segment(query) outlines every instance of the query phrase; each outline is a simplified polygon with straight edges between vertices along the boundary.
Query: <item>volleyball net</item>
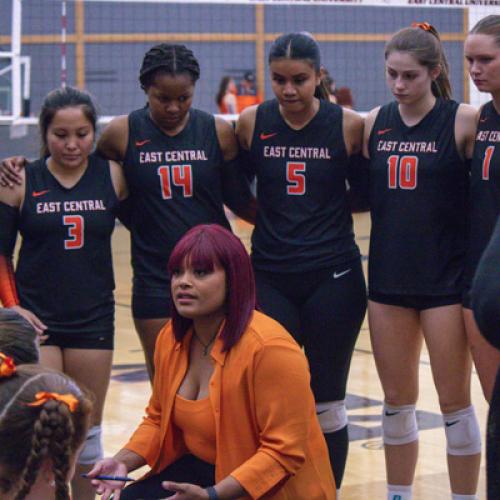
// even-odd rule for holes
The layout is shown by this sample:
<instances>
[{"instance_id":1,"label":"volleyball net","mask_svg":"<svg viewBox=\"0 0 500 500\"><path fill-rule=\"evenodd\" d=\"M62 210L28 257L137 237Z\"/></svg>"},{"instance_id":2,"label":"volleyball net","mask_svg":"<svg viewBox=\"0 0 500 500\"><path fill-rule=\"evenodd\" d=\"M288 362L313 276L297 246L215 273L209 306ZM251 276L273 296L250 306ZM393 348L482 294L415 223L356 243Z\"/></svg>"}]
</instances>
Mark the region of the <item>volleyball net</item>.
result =
<instances>
[{"instance_id":1,"label":"volleyball net","mask_svg":"<svg viewBox=\"0 0 500 500\"><path fill-rule=\"evenodd\" d=\"M86 89L94 96L105 121L116 115L125 114L145 104L145 96L139 85L138 72L144 53L153 45L163 42L183 43L191 48L200 62L201 78L196 90L194 105L209 112L218 112L215 99L222 76L232 76L238 84L247 73L253 74L258 91L265 99L273 95L267 72L267 55L272 41L283 32L308 31L317 39L321 47L323 64L335 81L337 89L343 87L350 89L356 111L366 111L390 99L384 78L383 45L393 32L416 21L426 21L436 26L442 37L449 62L455 99L478 105L489 97L479 95L469 80L463 54L463 43L468 31L478 19L492 13L500 13L500 0L269 0L265 1L237 0L222 1L200 0L3 0L0 21L0 122L35 124L43 97L52 89L67 84Z\"/></svg>"}]
</instances>

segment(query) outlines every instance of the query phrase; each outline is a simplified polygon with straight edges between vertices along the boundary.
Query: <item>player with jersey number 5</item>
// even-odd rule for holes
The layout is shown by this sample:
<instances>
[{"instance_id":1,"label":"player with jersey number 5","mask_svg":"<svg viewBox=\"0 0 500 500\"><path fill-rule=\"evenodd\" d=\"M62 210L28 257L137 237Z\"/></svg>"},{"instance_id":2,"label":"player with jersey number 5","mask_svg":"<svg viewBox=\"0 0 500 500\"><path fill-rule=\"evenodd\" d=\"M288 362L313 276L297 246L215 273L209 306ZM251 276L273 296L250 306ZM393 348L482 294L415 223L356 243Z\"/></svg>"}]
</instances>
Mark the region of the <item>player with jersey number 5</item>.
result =
<instances>
[{"instance_id":1,"label":"player with jersey number 5","mask_svg":"<svg viewBox=\"0 0 500 500\"><path fill-rule=\"evenodd\" d=\"M418 398L418 369L423 336L428 349L433 377L439 398L447 444L447 458L453 500L475 499L479 470L481 446L480 431L470 397L471 362L461 310L461 299L466 246L467 202L469 175L467 161L472 156L477 114L475 108L452 101L447 62L437 30L427 23L415 23L393 35L385 47L386 81L396 100L370 112L366 120L364 153L370 157L370 203L372 222L369 259L369 323L375 359L385 396L382 420L388 485L388 499L408 500L412 498L412 486L418 454L418 432L415 406Z\"/></svg>"},{"instance_id":2,"label":"player with jersey number 5","mask_svg":"<svg viewBox=\"0 0 500 500\"><path fill-rule=\"evenodd\" d=\"M327 90L321 86L322 74L319 45L308 33L293 33L277 37L270 50L269 63L272 86L276 98L242 111L236 128L248 171L257 178L258 213L252 240L252 258L256 276L258 302L264 312L280 322L304 348L309 361L312 387L318 416L328 447L337 487L341 485L348 449L347 415L345 406L346 384L352 353L366 311L366 291L359 251L354 238L346 180L356 188L362 169L356 161L362 144L363 120L359 115L330 102Z\"/></svg>"},{"instance_id":3,"label":"player with jersey number 5","mask_svg":"<svg viewBox=\"0 0 500 500\"><path fill-rule=\"evenodd\" d=\"M115 223L115 210L120 200L128 195L120 166L91 153L94 143L97 116L95 107L89 95L70 87L51 91L44 100L39 119L40 132L43 144L41 158L29 164L21 172L22 183L13 189L0 186L0 298L4 306L15 310L31 323L38 332L48 336L40 349L41 364L64 372L91 390L96 398L91 428L78 461L77 475L73 483L74 497L83 500L94 498L94 490L80 476L102 455L101 422L104 402L111 371L114 329L114 282L111 253L111 236ZM18 231L23 237L14 278L12 263L12 254Z\"/></svg>"}]
</instances>

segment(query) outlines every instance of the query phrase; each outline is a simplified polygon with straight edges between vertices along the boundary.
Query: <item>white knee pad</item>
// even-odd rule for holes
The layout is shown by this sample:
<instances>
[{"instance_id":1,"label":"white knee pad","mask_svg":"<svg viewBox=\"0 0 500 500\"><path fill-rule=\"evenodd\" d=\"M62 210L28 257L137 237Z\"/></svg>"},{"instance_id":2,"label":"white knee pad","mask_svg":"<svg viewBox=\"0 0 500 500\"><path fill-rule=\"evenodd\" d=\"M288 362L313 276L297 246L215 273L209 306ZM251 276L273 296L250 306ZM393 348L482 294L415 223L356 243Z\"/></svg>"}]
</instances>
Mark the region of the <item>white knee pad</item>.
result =
<instances>
[{"instance_id":1,"label":"white knee pad","mask_svg":"<svg viewBox=\"0 0 500 500\"><path fill-rule=\"evenodd\" d=\"M415 405L393 406L384 404L382 417L383 439L384 444L395 445L400 445L410 443L418 439L418 427L417 425Z\"/></svg>"},{"instance_id":2,"label":"white knee pad","mask_svg":"<svg viewBox=\"0 0 500 500\"><path fill-rule=\"evenodd\" d=\"M102 433L102 429L100 425L94 426L89 429L84 445L80 454L77 461L78 464L93 464L99 460L103 458L103 450L101 437Z\"/></svg>"},{"instance_id":3,"label":"white knee pad","mask_svg":"<svg viewBox=\"0 0 500 500\"><path fill-rule=\"evenodd\" d=\"M456 412L443 414L443 420L445 428L445 432L447 441L447 452L451 455L473 455L481 452L481 441L480 430L473 406L470 406Z\"/></svg>"},{"instance_id":4,"label":"white knee pad","mask_svg":"<svg viewBox=\"0 0 500 500\"><path fill-rule=\"evenodd\" d=\"M323 433L333 433L345 427L348 423L348 421L345 404L345 400L337 400L337 401L318 403L316 405L316 413Z\"/></svg>"}]
</instances>

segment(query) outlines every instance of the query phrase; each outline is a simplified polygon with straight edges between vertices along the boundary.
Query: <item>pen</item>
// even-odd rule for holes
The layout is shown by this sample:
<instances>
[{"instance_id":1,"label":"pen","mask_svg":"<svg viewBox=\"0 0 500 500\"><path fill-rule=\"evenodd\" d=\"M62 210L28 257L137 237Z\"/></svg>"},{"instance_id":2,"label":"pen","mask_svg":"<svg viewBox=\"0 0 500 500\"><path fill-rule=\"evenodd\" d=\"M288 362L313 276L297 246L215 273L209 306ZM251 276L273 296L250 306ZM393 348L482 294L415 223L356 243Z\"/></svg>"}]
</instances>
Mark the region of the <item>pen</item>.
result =
<instances>
[{"instance_id":1,"label":"pen","mask_svg":"<svg viewBox=\"0 0 500 500\"><path fill-rule=\"evenodd\" d=\"M84 478L102 480L121 481L125 482L134 481L136 480L133 478L121 476L100 475L94 476L95 477L90 477L86 474L84 474L80 475Z\"/></svg>"}]
</instances>

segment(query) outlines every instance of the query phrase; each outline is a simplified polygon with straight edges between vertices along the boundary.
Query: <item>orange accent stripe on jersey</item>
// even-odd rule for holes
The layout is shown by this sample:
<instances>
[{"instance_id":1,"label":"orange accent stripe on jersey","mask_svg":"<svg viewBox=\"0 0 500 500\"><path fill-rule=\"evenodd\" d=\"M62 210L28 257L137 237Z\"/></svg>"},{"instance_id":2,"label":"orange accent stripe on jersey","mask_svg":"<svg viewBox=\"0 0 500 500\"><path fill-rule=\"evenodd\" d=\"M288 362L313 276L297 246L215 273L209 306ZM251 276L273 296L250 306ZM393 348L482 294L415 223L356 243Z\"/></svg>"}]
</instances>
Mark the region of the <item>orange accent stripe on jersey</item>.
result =
<instances>
[{"instance_id":1,"label":"orange accent stripe on jersey","mask_svg":"<svg viewBox=\"0 0 500 500\"><path fill-rule=\"evenodd\" d=\"M0 255L0 300L4 307L11 307L19 305L19 299L17 293L13 269L11 261L3 255Z\"/></svg>"}]
</instances>

